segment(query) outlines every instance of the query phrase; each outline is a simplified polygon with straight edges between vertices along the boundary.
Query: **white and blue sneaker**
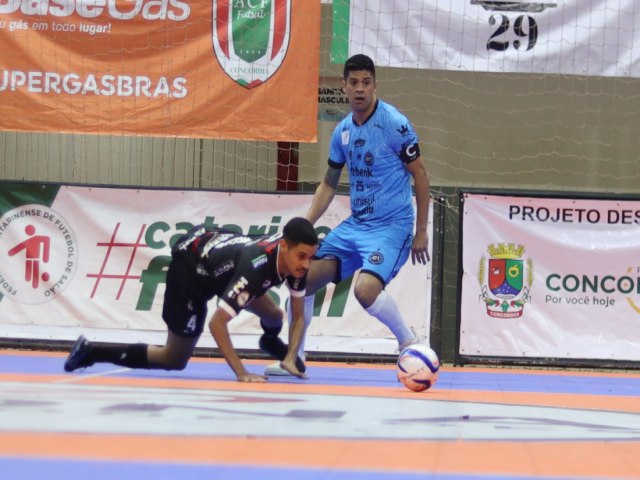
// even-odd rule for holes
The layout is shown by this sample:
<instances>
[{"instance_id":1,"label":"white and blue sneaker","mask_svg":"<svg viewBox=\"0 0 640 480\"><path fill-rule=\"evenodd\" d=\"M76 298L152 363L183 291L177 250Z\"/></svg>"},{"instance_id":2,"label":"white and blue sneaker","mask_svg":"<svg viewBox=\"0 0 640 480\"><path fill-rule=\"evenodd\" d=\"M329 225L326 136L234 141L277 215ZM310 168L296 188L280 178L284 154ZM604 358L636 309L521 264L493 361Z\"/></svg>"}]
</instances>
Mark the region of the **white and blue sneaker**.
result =
<instances>
[{"instance_id":1,"label":"white and blue sneaker","mask_svg":"<svg viewBox=\"0 0 640 480\"><path fill-rule=\"evenodd\" d=\"M279 360L284 360L287 354L288 347L279 337L263 334L259 341L259 346L261 351ZM268 371L274 371L270 375L279 376L290 375L287 371L281 368L279 361L266 367L265 371L265 375L269 375ZM301 373L305 373L306 367L303 360L298 356L296 359L296 367ZM276 373L279 371L285 373Z\"/></svg>"},{"instance_id":2,"label":"white and blue sneaker","mask_svg":"<svg viewBox=\"0 0 640 480\"><path fill-rule=\"evenodd\" d=\"M265 369L264 374L267 376L290 376L291 374L280 366L280 362L275 362L273 363L268 365Z\"/></svg>"}]
</instances>

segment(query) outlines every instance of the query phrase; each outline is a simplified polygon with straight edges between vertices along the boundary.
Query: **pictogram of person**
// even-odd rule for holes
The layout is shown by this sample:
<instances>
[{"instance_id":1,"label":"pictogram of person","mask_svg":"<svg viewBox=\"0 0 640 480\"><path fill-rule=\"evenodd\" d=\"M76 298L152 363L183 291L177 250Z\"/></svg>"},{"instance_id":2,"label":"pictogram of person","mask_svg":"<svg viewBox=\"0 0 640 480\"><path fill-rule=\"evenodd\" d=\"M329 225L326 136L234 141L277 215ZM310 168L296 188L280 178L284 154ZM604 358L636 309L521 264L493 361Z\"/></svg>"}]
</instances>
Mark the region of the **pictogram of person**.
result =
<instances>
[{"instance_id":1,"label":"pictogram of person","mask_svg":"<svg viewBox=\"0 0 640 480\"><path fill-rule=\"evenodd\" d=\"M8 251L8 256L13 256L24 250L26 255L25 262L25 281L31 282L33 289L38 288L40 279L46 282L49 278L49 274L45 271L40 276L40 262L46 263L49 261L50 249L50 237L43 235L35 235L37 229L32 225L25 226L25 233L30 237L18 244Z\"/></svg>"}]
</instances>

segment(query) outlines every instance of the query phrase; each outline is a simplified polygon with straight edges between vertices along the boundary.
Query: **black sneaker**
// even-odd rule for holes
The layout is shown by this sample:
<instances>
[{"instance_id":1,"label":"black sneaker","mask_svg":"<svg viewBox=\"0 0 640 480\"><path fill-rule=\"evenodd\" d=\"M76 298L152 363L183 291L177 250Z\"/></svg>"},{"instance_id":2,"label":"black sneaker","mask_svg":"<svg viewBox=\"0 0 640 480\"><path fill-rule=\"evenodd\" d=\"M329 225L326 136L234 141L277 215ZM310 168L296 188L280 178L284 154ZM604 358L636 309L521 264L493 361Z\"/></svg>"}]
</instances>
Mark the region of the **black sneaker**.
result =
<instances>
[{"instance_id":1,"label":"black sneaker","mask_svg":"<svg viewBox=\"0 0 640 480\"><path fill-rule=\"evenodd\" d=\"M81 335L76 341L71 350L64 364L64 370L67 372L71 372L77 369L89 367L95 363L87 358L93 348L89 341L85 337Z\"/></svg>"},{"instance_id":2,"label":"black sneaker","mask_svg":"<svg viewBox=\"0 0 640 480\"><path fill-rule=\"evenodd\" d=\"M264 334L259 338L259 347L261 351L281 361L285 359L288 349L287 345L277 336L271 336ZM296 367L301 373L305 373L306 367L302 359L298 355L296 358Z\"/></svg>"}]
</instances>

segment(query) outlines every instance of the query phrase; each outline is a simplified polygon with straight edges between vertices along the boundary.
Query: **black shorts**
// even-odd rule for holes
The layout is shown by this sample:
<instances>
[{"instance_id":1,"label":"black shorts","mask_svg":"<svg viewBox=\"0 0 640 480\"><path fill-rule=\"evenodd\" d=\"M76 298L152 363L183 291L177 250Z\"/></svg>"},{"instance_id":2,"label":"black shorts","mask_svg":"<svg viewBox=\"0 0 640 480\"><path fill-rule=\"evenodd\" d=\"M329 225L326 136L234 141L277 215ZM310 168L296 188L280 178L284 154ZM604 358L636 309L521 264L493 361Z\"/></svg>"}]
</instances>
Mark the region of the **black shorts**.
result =
<instances>
[{"instance_id":1,"label":"black shorts","mask_svg":"<svg viewBox=\"0 0 640 480\"><path fill-rule=\"evenodd\" d=\"M174 255L167 271L166 284L162 316L170 331L179 336L191 338L198 337L202 334L207 314L207 304L208 300L202 291L195 276L192 266L180 255Z\"/></svg>"}]
</instances>

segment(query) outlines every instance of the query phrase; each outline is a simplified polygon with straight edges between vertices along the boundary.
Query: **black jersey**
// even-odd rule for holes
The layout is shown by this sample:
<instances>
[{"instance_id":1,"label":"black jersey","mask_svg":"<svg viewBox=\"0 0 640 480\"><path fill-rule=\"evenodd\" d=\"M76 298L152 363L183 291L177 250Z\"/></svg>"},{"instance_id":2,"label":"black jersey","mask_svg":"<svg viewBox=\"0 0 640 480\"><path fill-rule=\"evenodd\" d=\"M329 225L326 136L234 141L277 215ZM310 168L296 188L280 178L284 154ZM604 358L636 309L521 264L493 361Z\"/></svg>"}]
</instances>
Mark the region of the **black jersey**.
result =
<instances>
[{"instance_id":1,"label":"black jersey","mask_svg":"<svg viewBox=\"0 0 640 480\"><path fill-rule=\"evenodd\" d=\"M191 266L199 287L204 297L208 299L218 296L222 307L227 309L234 316L254 299L261 296L272 287L281 285L285 281L291 295L295 297L304 296L306 287L306 276L299 279L292 276L281 277L277 269L277 263L281 233L268 236L251 237L220 229L206 227L201 225L196 227L178 240L172 251L173 256L182 258Z\"/></svg>"}]
</instances>

